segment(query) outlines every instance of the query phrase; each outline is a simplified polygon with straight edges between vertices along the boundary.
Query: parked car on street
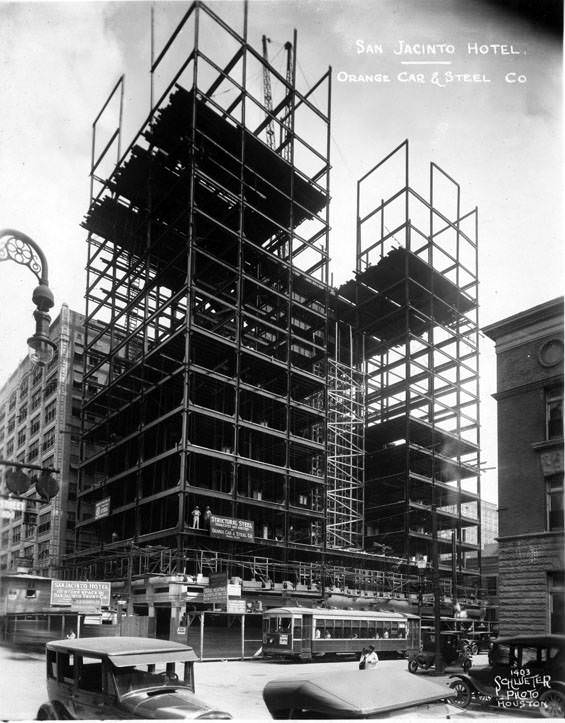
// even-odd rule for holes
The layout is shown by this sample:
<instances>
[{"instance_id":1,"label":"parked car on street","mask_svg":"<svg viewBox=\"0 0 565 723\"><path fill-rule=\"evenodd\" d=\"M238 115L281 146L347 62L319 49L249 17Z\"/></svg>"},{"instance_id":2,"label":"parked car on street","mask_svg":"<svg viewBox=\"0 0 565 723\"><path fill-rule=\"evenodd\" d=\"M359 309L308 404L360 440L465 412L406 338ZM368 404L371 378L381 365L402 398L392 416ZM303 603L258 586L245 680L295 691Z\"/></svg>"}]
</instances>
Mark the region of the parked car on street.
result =
<instances>
[{"instance_id":1,"label":"parked car on street","mask_svg":"<svg viewBox=\"0 0 565 723\"><path fill-rule=\"evenodd\" d=\"M440 648L444 663L448 666L460 666L466 672L472 667L471 646L468 640L464 638L460 632L452 631L441 631L440 636ZM436 665L436 643L435 630L422 630L422 643L421 650L409 658L408 668L411 673L416 673L419 667L425 670Z\"/></svg>"},{"instance_id":2,"label":"parked car on street","mask_svg":"<svg viewBox=\"0 0 565 723\"><path fill-rule=\"evenodd\" d=\"M231 715L198 699L194 694L194 662L197 658L192 649L180 643L140 637L116 637L112 636L61 640L47 643L46 652L48 702L41 706L37 714L37 720L75 719L230 719Z\"/></svg>"},{"instance_id":3,"label":"parked car on street","mask_svg":"<svg viewBox=\"0 0 565 723\"><path fill-rule=\"evenodd\" d=\"M469 672L450 676L453 680L451 686L457 695L454 703L463 709L469 706L473 701L494 706L499 709L511 711L520 709L533 714L537 712L544 717L565 718L565 635L547 635L545 636L522 636L498 638L493 644L489 654L489 665L472 668Z\"/></svg>"},{"instance_id":4,"label":"parked car on street","mask_svg":"<svg viewBox=\"0 0 565 723\"><path fill-rule=\"evenodd\" d=\"M263 689L263 699L273 719L325 719L399 717L451 718L458 710L448 703L455 694L449 687L436 681L414 676L406 671L390 669L364 671L338 672L302 678L272 680Z\"/></svg>"}]
</instances>

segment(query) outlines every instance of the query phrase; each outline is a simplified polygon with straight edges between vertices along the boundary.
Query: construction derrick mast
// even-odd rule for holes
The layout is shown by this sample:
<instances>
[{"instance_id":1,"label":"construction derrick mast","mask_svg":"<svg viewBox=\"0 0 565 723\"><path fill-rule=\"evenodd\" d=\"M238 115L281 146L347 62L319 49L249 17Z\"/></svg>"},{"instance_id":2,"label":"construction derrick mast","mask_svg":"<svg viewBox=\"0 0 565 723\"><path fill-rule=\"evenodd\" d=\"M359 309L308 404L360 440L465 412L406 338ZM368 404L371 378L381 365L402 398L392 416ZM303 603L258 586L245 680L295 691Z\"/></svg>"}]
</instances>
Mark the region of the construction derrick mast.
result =
<instances>
[{"instance_id":1,"label":"construction derrick mast","mask_svg":"<svg viewBox=\"0 0 565 723\"><path fill-rule=\"evenodd\" d=\"M263 65L263 79L264 103L267 110L269 120L266 130L268 148L275 149L275 138L274 123L272 117L273 106L272 101L272 92L270 78L270 74L268 65L269 61L268 54L268 47L267 43L271 41L266 35L262 35L262 48L263 58L265 62Z\"/></svg>"}]
</instances>

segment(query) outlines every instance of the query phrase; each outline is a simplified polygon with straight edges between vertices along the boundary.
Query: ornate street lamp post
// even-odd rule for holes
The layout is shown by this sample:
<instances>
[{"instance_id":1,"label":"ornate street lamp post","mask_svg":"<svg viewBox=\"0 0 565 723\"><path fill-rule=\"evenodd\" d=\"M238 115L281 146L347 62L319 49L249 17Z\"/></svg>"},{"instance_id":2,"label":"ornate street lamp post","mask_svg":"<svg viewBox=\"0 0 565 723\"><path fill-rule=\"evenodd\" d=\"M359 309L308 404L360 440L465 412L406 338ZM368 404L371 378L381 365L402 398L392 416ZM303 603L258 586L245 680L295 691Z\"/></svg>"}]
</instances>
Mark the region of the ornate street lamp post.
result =
<instances>
[{"instance_id":1,"label":"ornate street lamp post","mask_svg":"<svg viewBox=\"0 0 565 723\"><path fill-rule=\"evenodd\" d=\"M54 298L48 284L48 267L46 259L40 247L28 236L18 231L11 229L2 229L0 233L0 261L12 261L29 268L39 281L39 285L33 290L32 300L37 308L34 312L35 324L35 333L27 340L30 358L33 364L43 367L49 364L54 357L56 347L49 337L50 316L48 311L54 306Z\"/></svg>"},{"instance_id":2,"label":"ornate street lamp post","mask_svg":"<svg viewBox=\"0 0 565 723\"><path fill-rule=\"evenodd\" d=\"M36 307L34 312L35 332L27 341L31 363L42 368L47 365L54 359L56 346L49 336L50 319L49 310L54 306L54 298L48 284L48 265L44 254L39 246L28 236L14 229L2 229L0 233L0 261L12 261L29 268L39 281L39 285L33 290L32 299ZM23 496L33 483L40 501L48 501L56 495L59 489L58 481L51 474L59 471L37 465L0 459L0 466L11 467L6 474L5 479L10 495L0 494L0 510L5 514L19 510L25 510L28 503L34 504L37 500ZM24 469L38 471L39 475L32 477L24 472ZM36 513L29 513L30 520Z\"/></svg>"},{"instance_id":3,"label":"ornate street lamp post","mask_svg":"<svg viewBox=\"0 0 565 723\"><path fill-rule=\"evenodd\" d=\"M422 607L423 603L423 576L427 566L427 556L418 556L416 563L418 571L418 616L421 618Z\"/></svg>"}]
</instances>

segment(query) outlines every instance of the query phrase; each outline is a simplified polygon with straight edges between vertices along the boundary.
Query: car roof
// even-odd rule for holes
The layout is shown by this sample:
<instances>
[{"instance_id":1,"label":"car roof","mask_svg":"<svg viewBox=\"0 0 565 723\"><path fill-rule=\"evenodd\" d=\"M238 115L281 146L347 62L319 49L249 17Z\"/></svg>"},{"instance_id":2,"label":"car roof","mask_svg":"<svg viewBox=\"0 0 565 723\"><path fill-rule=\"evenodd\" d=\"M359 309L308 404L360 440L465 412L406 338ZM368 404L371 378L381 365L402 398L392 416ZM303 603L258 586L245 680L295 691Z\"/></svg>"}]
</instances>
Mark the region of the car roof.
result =
<instances>
[{"instance_id":1,"label":"car roof","mask_svg":"<svg viewBox=\"0 0 565 723\"><path fill-rule=\"evenodd\" d=\"M294 709L303 709L330 714L341 714L341 717L363 716L395 710L453 697L455 693L447 685L412 674L404 670L387 670L386 676L373 671L360 672L356 670L338 672L315 676L305 679L280 679L269 682L263 689L263 698L270 712Z\"/></svg>"},{"instance_id":2,"label":"car roof","mask_svg":"<svg viewBox=\"0 0 565 723\"><path fill-rule=\"evenodd\" d=\"M191 647L177 642L152 638L124 636L105 636L101 637L66 639L47 642L47 649L62 652L69 652L86 655L107 655L112 662L120 667L126 665L135 665L141 662L153 662L153 658L158 661L193 660L197 659Z\"/></svg>"},{"instance_id":3,"label":"car roof","mask_svg":"<svg viewBox=\"0 0 565 723\"><path fill-rule=\"evenodd\" d=\"M498 637L493 643L498 644L529 645L536 646L565 646L565 635L553 634L549 635L523 635Z\"/></svg>"}]
</instances>

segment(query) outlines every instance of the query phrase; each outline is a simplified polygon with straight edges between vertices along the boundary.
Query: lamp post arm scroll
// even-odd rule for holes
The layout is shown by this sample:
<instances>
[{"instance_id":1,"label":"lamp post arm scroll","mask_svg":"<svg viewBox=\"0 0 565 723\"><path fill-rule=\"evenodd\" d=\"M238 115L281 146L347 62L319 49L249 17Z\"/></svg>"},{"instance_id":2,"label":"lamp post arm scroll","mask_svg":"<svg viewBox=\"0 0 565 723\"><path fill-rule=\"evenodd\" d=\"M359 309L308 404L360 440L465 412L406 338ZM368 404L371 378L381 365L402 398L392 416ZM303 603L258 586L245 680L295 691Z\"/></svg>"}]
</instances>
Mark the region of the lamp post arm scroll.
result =
<instances>
[{"instance_id":1,"label":"lamp post arm scroll","mask_svg":"<svg viewBox=\"0 0 565 723\"><path fill-rule=\"evenodd\" d=\"M8 228L0 230L0 261L12 261L29 268L39 281L39 285L33 290L32 299L36 307L34 318L36 323L35 332L27 341L32 362L39 366L46 366L53 359L56 346L49 337L50 318L49 311L54 306L54 297L48 283L48 266L46 258L38 244L25 234L13 229Z\"/></svg>"}]
</instances>

